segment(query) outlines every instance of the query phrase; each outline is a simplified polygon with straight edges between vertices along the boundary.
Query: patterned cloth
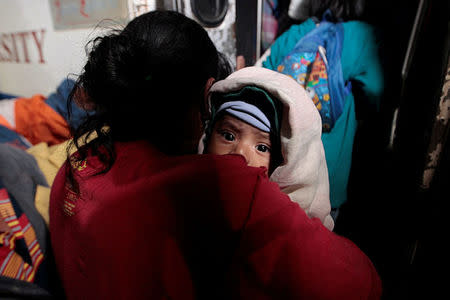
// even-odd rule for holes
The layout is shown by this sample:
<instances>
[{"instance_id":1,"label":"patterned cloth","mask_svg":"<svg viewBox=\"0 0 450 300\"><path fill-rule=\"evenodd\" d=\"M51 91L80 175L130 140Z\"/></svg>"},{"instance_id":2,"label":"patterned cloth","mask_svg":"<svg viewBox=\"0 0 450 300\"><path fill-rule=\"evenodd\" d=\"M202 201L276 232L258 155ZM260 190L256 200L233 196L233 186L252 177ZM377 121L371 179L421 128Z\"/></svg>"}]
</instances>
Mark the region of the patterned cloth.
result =
<instances>
[{"instance_id":1,"label":"patterned cloth","mask_svg":"<svg viewBox=\"0 0 450 300\"><path fill-rule=\"evenodd\" d=\"M2 230L0 230L0 275L29 282L34 282L37 271L43 260L44 256L36 237L34 230L26 215L22 212L20 208L8 194L6 189L0 187L0 214L2 225Z\"/></svg>"},{"instance_id":2,"label":"patterned cloth","mask_svg":"<svg viewBox=\"0 0 450 300\"><path fill-rule=\"evenodd\" d=\"M315 53L309 52L301 52L299 53L292 53L292 55L288 55L284 61L277 68L278 72L289 75L304 87L321 115L324 128L324 131L330 131L332 120L330 104L330 94L328 86L328 76L325 62L319 52Z\"/></svg>"}]
</instances>

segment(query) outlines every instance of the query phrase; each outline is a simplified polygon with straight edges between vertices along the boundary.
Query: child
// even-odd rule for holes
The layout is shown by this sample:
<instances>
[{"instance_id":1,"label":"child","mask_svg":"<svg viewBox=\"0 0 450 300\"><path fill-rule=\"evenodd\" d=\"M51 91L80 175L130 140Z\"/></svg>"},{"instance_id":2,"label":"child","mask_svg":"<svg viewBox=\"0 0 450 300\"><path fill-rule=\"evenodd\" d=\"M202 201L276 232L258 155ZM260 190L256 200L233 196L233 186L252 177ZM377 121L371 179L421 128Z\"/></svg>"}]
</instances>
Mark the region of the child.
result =
<instances>
[{"instance_id":1,"label":"child","mask_svg":"<svg viewBox=\"0 0 450 300\"><path fill-rule=\"evenodd\" d=\"M211 103L212 107L211 126L208 127L206 153L221 154L237 153L244 156L248 165L255 167L265 167L271 173L282 161L279 142L280 140L280 132L279 123L281 119L282 110L278 107L281 103L276 99L272 100L271 96L261 89L253 86L246 86L241 90L234 93L222 94L216 93L212 95Z\"/></svg>"},{"instance_id":2,"label":"child","mask_svg":"<svg viewBox=\"0 0 450 300\"><path fill-rule=\"evenodd\" d=\"M360 99L366 102L368 107L377 110L380 104L380 99L383 89L383 75L374 30L369 24L359 21L353 21L362 17L364 12L364 0L339 0L315 1L305 0L292 2L292 6L296 6L297 14L309 14L310 18L298 25L294 25L276 40L267 52L266 57L261 59L263 67L273 70L280 70L283 66L283 61L294 48L299 40L317 27L317 21L328 9L331 14L331 21L342 24L343 32L342 50L339 59L342 69L342 76L345 83L352 82L353 87L357 86L361 88L364 96ZM339 207L347 201L347 188L352 158L352 149L357 126L357 122L355 110L355 100L353 91L349 90L343 99L342 113L337 118L331 131L322 133L322 140L325 151L330 183L330 198L333 216L337 217ZM293 15L294 8L290 6L290 15Z\"/></svg>"},{"instance_id":3,"label":"child","mask_svg":"<svg viewBox=\"0 0 450 300\"><path fill-rule=\"evenodd\" d=\"M205 135L200 144L201 153L220 154L239 154L243 156L249 166L266 168L271 180L279 184L280 188L302 207L310 217L318 217L329 230L333 229L334 223L330 215L330 208L327 172L323 147L320 139L321 129L321 122L312 122L313 118L317 113L312 102L308 97L304 89L289 77L263 68L251 67L239 70L224 80L216 83L211 87L210 104L211 116L206 128Z\"/></svg>"}]
</instances>

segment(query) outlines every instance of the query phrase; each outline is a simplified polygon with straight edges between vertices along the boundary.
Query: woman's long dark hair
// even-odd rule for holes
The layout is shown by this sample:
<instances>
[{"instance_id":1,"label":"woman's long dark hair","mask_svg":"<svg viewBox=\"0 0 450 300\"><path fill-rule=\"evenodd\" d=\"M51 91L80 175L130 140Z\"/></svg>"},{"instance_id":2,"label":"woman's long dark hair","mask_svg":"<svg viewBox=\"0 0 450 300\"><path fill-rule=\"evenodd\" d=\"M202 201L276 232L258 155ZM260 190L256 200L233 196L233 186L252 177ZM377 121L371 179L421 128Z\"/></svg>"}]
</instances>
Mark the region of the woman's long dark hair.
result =
<instances>
[{"instance_id":1,"label":"woman's long dark hair","mask_svg":"<svg viewBox=\"0 0 450 300\"><path fill-rule=\"evenodd\" d=\"M314 1L310 1L310 12L311 16L321 17L328 8L336 20L345 21L353 20L357 20L362 18L365 11L366 0L321 0L317 1L312 0Z\"/></svg>"},{"instance_id":2,"label":"woman's long dark hair","mask_svg":"<svg viewBox=\"0 0 450 300\"><path fill-rule=\"evenodd\" d=\"M115 30L104 36L95 38L87 44L88 59L81 74L78 78L70 96L69 102L74 101L80 105L93 107L94 113L90 114L80 126L72 131L74 146L78 149L78 154L70 157L71 163L76 163L85 160L88 154L98 156L105 168L98 173L105 173L111 168L115 160L114 141L148 140L161 151L167 154L180 154L180 133L184 130L188 116L188 111L199 110L203 96L205 84L210 76L220 80L232 72L229 63L217 50L204 29L194 21L179 13L171 11L153 11L135 18L121 31ZM68 168L69 181L77 191L77 185L73 175L72 168ZM87 143L88 139L94 132L98 137Z\"/></svg>"},{"instance_id":3,"label":"woman's long dark hair","mask_svg":"<svg viewBox=\"0 0 450 300\"><path fill-rule=\"evenodd\" d=\"M367 0L304 0L303 4L301 5L300 9L305 10L306 15L310 17L315 17L321 19L326 10L330 10L333 17L337 20L342 21L357 20L363 18L365 13L366 5Z\"/></svg>"},{"instance_id":4,"label":"woman's long dark hair","mask_svg":"<svg viewBox=\"0 0 450 300\"><path fill-rule=\"evenodd\" d=\"M296 24L300 24L308 18L312 18L313 17L320 21L328 9L331 13L331 22L358 20L367 21L369 17L369 9L372 9L374 1L364 0L303 0L299 7L297 8L301 14L300 19L293 20L288 16L287 7L281 14L279 20L277 36L280 35L290 28L291 25Z\"/></svg>"}]
</instances>

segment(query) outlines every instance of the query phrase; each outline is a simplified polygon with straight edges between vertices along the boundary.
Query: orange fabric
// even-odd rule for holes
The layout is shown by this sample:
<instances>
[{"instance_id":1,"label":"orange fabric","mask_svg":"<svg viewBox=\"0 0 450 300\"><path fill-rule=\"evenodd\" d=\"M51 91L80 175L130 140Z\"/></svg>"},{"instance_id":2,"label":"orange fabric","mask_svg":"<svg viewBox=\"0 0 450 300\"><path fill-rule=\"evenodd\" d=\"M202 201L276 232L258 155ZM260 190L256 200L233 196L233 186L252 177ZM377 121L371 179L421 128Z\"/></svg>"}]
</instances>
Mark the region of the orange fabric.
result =
<instances>
[{"instance_id":1,"label":"orange fabric","mask_svg":"<svg viewBox=\"0 0 450 300\"><path fill-rule=\"evenodd\" d=\"M45 103L45 97L38 94L28 98L18 98L15 107L16 127L16 131L28 139L33 145L44 141L50 145L58 144L68 139L70 135L69 132L69 126L62 116Z\"/></svg>"},{"instance_id":2,"label":"orange fabric","mask_svg":"<svg viewBox=\"0 0 450 300\"><path fill-rule=\"evenodd\" d=\"M4 126L10 129L11 129L11 126L9 122L1 115L0 116L0 125Z\"/></svg>"}]
</instances>

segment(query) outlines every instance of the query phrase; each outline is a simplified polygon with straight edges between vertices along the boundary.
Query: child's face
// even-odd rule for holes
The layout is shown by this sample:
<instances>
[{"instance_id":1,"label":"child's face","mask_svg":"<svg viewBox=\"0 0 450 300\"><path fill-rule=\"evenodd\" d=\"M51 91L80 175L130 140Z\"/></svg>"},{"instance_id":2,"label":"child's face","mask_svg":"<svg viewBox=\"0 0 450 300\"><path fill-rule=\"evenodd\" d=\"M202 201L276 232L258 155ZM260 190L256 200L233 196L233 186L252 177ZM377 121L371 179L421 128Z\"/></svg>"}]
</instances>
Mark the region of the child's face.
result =
<instances>
[{"instance_id":1,"label":"child's face","mask_svg":"<svg viewBox=\"0 0 450 300\"><path fill-rule=\"evenodd\" d=\"M208 147L208 153L221 155L230 154L240 154L245 158L248 165L254 167L264 167L269 168L271 155L271 149L270 134L262 131L240 120L229 115L225 115L223 118L217 121L212 131Z\"/></svg>"}]
</instances>

